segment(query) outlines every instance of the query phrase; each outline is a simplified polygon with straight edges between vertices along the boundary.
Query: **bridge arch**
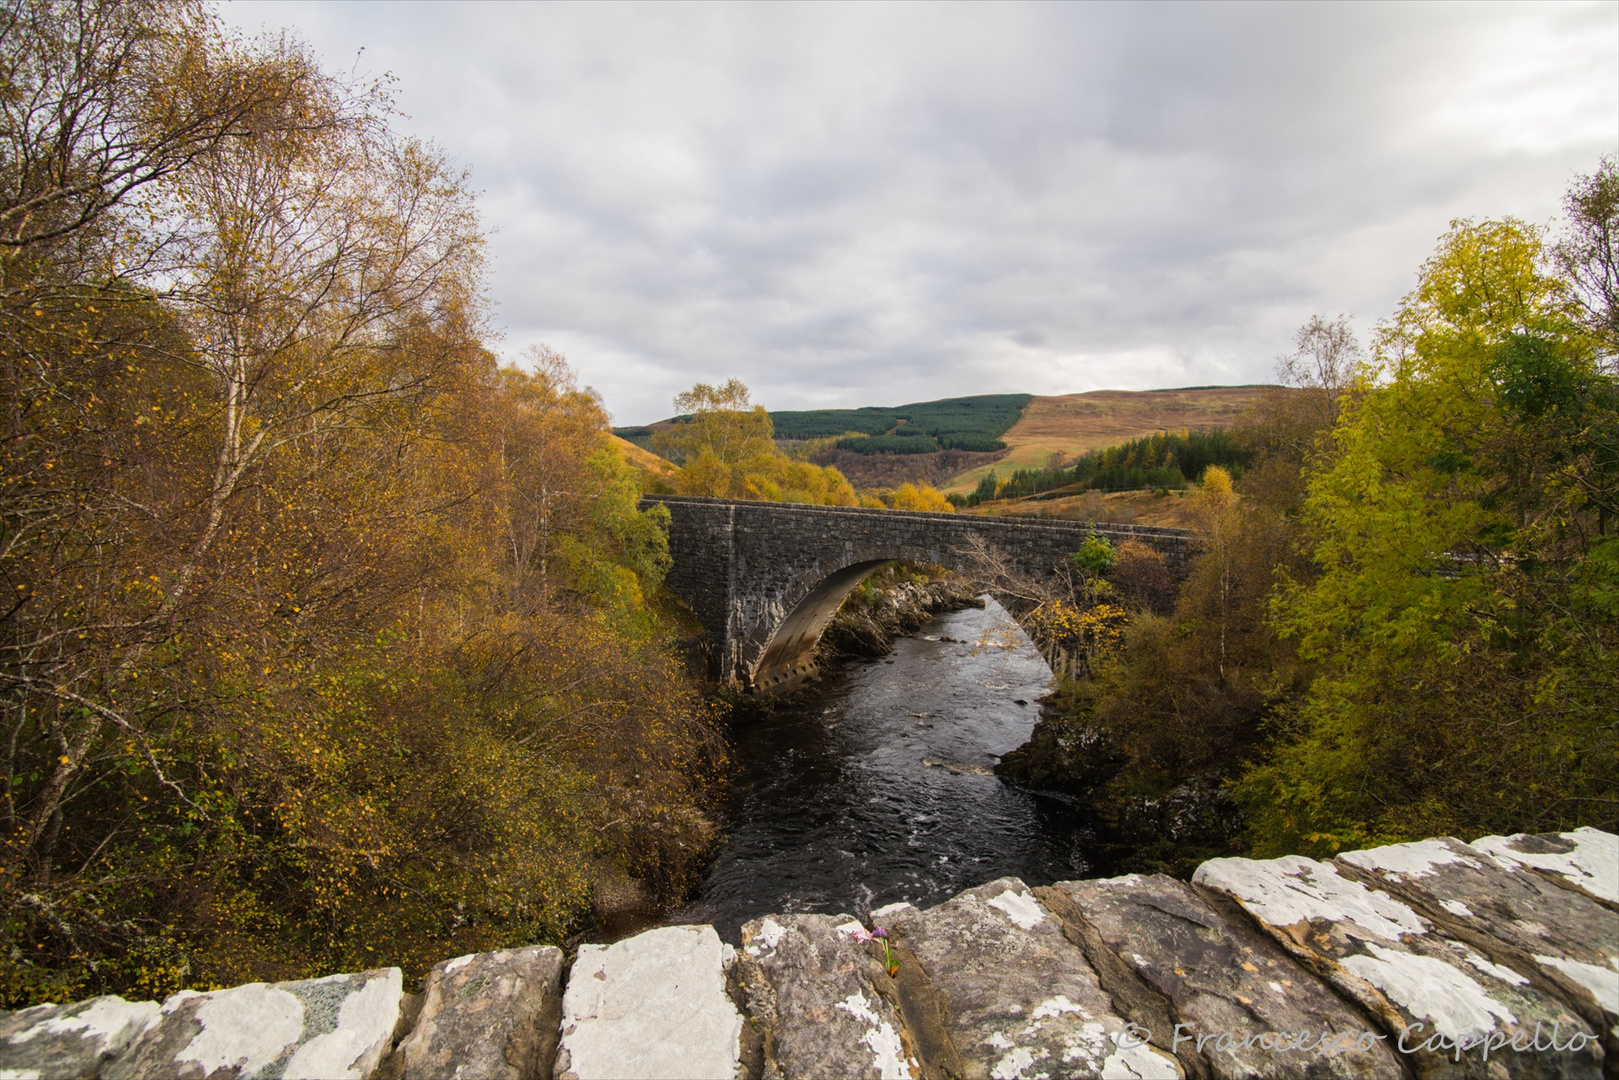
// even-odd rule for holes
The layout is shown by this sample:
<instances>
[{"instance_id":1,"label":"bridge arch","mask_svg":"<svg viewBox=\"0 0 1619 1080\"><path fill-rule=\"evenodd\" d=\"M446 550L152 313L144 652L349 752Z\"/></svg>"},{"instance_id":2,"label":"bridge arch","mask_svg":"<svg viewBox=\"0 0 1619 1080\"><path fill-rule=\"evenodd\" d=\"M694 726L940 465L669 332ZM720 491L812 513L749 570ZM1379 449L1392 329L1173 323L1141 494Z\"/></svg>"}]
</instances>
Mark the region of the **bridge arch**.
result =
<instances>
[{"instance_id":1,"label":"bridge arch","mask_svg":"<svg viewBox=\"0 0 1619 1080\"><path fill-rule=\"evenodd\" d=\"M1047 519L1017 519L668 496L648 496L671 510L670 549L674 565L665 583L688 605L708 633L711 674L725 683L757 693L781 693L812 675L814 645L848 593L873 570L887 562L901 560L960 568L961 554L976 537L1008 552L1031 577L1054 576L1093 527L1088 524ZM1191 550L1191 535L1178 530L1099 524L1094 531L1116 541L1136 538L1160 550L1173 571L1181 572Z\"/></svg>"},{"instance_id":2,"label":"bridge arch","mask_svg":"<svg viewBox=\"0 0 1619 1080\"><path fill-rule=\"evenodd\" d=\"M961 569L957 551L916 545L882 544L856 550L851 546L848 553L855 561L825 573L818 562L792 582L780 597L783 614L778 621L761 620L752 633L763 635L757 650L743 646L744 656L757 651L759 658L748 683L762 693L782 693L816 674L813 657L818 640L848 595L869 575L890 562L903 561Z\"/></svg>"},{"instance_id":3,"label":"bridge arch","mask_svg":"<svg viewBox=\"0 0 1619 1080\"><path fill-rule=\"evenodd\" d=\"M795 600L791 594L784 598L785 616L773 626L763 622L757 631L767 635L760 650L760 660L748 681L762 693L782 693L816 674L812 658L819 638L848 595L868 575L891 560L874 559L855 563L834 571L808 587L794 588L793 593L802 594Z\"/></svg>"}]
</instances>

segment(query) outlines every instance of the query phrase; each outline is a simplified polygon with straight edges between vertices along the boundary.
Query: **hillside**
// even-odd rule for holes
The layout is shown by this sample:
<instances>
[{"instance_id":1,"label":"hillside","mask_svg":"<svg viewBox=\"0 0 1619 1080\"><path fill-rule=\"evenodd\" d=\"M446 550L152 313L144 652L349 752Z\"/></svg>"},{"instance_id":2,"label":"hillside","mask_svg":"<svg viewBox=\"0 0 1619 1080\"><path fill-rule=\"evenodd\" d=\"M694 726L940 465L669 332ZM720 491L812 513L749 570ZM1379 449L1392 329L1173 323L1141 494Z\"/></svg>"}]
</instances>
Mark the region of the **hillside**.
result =
<instances>
[{"instance_id":1,"label":"hillside","mask_svg":"<svg viewBox=\"0 0 1619 1080\"><path fill-rule=\"evenodd\" d=\"M656 479L669 476L676 471L676 467L670 462L640 445L622 438L615 434L613 440L628 462L636 466L643 474L646 479Z\"/></svg>"},{"instance_id":2,"label":"hillside","mask_svg":"<svg viewBox=\"0 0 1619 1080\"><path fill-rule=\"evenodd\" d=\"M849 434L838 442L838 449L866 455L889 454L917 455L952 449L969 452L996 452L1005 448L998 438L1018 421L1033 395L1011 394L949 398L894 407L842 410L779 411L771 414L777 440L801 441Z\"/></svg>"},{"instance_id":3,"label":"hillside","mask_svg":"<svg viewBox=\"0 0 1619 1080\"><path fill-rule=\"evenodd\" d=\"M847 436L839 442L844 449L863 454L919 454L950 450L969 452L995 452L1004 448L997 438L1017 422L1033 395L1021 394L963 396L891 407L865 407L854 409L784 410L770 412L775 439L782 444ZM647 425L613 428L614 434L636 445L650 449L654 434L686 419L674 417Z\"/></svg>"},{"instance_id":4,"label":"hillside","mask_svg":"<svg viewBox=\"0 0 1619 1080\"><path fill-rule=\"evenodd\" d=\"M1186 492L1174 491L1159 493L1144 491L1092 492L1058 498L1038 497L990 502L960 512L996 516L1024 516L1185 529L1193 528L1192 503Z\"/></svg>"},{"instance_id":5,"label":"hillside","mask_svg":"<svg viewBox=\"0 0 1619 1080\"><path fill-rule=\"evenodd\" d=\"M961 473L997 462L1007 454L1006 450L973 453L954 449L928 453L860 453L835 447L811 455L809 460L818 465L835 467L858 489L886 489L909 483L940 488Z\"/></svg>"},{"instance_id":6,"label":"hillside","mask_svg":"<svg viewBox=\"0 0 1619 1080\"><path fill-rule=\"evenodd\" d=\"M815 464L837 466L857 488L892 487L904 482L931 484L947 492L967 494L993 469L1004 477L1021 468L1045 468L1055 454L1070 459L1088 450L1111 446L1161 431L1206 431L1230 426L1265 387L1252 385L1143 391L1106 390L1055 396L1001 395L955 398L900 406L771 412L777 440L783 446L855 432L866 438L841 439L809 457ZM614 433L649 457L652 435L678 421L675 417L644 426L614 428ZM646 458L632 457L643 469L656 469Z\"/></svg>"},{"instance_id":7,"label":"hillside","mask_svg":"<svg viewBox=\"0 0 1619 1080\"><path fill-rule=\"evenodd\" d=\"M995 462L976 466L952 477L941 489L949 493L970 493L992 469L1004 477L1019 468L1045 468L1056 454L1069 459L1088 450L1111 446L1160 431L1206 431L1230 426L1266 387L1252 385L1144 391L1107 390L1033 398L1016 424L1000 436L1010 449Z\"/></svg>"}]
</instances>

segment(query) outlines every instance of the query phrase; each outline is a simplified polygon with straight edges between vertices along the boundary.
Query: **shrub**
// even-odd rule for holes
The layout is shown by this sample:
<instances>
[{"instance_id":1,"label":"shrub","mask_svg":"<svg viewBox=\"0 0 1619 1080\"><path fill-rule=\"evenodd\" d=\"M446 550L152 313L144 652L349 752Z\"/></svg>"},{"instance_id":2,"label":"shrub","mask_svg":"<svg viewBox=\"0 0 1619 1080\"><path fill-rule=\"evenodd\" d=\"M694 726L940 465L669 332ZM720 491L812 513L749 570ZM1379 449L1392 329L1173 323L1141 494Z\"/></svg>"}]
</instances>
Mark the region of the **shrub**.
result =
<instances>
[{"instance_id":1,"label":"shrub","mask_svg":"<svg viewBox=\"0 0 1619 1080\"><path fill-rule=\"evenodd\" d=\"M1173 608L1177 585L1162 554L1148 545L1136 540L1127 540L1117 548L1115 563L1108 576L1116 591L1116 595L1130 608L1165 616Z\"/></svg>"},{"instance_id":2,"label":"shrub","mask_svg":"<svg viewBox=\"0 0 1619 1080\"><path fill-rule=\"evenodd\" d=\"M1078 550L1069 556L1070 561L1089 577L1103 577L1115 566L1116 557L1112 545L1107 539L1092 532L1087 537Z\"/></svg>"}]
</instances>

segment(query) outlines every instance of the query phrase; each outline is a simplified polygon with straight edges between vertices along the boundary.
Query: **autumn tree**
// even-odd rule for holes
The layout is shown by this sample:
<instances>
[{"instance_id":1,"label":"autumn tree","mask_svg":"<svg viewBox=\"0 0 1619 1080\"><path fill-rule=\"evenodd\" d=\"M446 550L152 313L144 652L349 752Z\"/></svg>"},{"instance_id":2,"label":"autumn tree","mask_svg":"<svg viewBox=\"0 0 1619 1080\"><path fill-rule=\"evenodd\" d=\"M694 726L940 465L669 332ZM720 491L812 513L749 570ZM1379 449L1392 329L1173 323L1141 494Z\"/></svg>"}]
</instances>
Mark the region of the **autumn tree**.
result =
<instances>
[{"instance_id":1,"label":"autumn tree","mask_svg":"<svg viewBox=\"0 0 1619 1080\"><path fill-rule=\"evenodd\" d=\"M525 612L559 608L559 593L569 592L632 623L644 607L645 591L657 588L668 568L667 509L656 504L641 512L639 473L621 457L607 436L608 417L596 395L579 388L573 373L558 353L536 346L525 351L525 367L504 367L499 374L503 408L493 422L500 457L501 528L509 550L514 609Z\"/></svg>"},{"instance_id":2,"label":"autumn tree","mask_svg":"<svg viewBox=\"0 0 1619 1080\"><path fill-rule=\"evenodd\" d=\"M1619 350L1619 252L1619 162L1612 156L1605 157L1591 175L1578 177L1564 198L1564 226L1552 250L1557 271L1569 287L1585 327L1595 337L1611 371Z\"/></svg>"},{"instance_id":3,"label":"autumn tree","mask_svg":"<svg viewBox=\"0 0 1619 1080\"><path fill-rule=\"evenodd\" d=\"M83 255L84 240L104 237L109 215L149 188L230 142L273 127L304 128L309 121L286 108L308 78L307 70L283 65L277 58L225 47L201 5L183 0L112 0L98 4L13 0L0 13L0 114L4 119L4 153L0 157L0 257L9 267L29 252L46 259Z\"/></svg>"},{"instance_id":4,"label":"autumn tree","mask_svg":"<svg viewBox=\"0 0 1619 1080\"><path fill-rule=\"evenodd\" d=\"M431 149L390 132L385 97L324 75L295 43L231 39L200 7L130 4L12 6L9 94L41 117L103 117L59 146L65 164L28 172L27 125L6 131L5 182L48 194L5 226L16 243L3 262L4 441L0 443L0 714L6 727L0 990L9 1005L113 991L159 997L179 988L374 966L383 951L413 969L458 949L563 939L581 924L598 873L634 873L672 899L715 838L705 811L723 751L648 602L668 565L660 512L640 510L635 475L613 448L603 410L554 353L532 353L527 370L501 367L485 343L479 229L464 175ZM218 119L169 138L179 120L137 124L156 101Z\"/></svg>"},{"instance_id":5,"label":"autumn tree","mask_svg":"<svg viewBox=\"0 0 1619 1080\"><path fill-rule=\"evenodd\" d=\"M1561 279L1548 271L1541 229L1509 220L1455 223L1356 376L1361 390L1332 429L1332 452L1310 476L1304 514L1316 573L1293 582L1276 600L1277 625L1326 670L1314 681L1284 748L1243 783L1262 850L1333 850L1387 839L1508 829L1537 831L1612 820L1615 730L1615 610L1609 602L1614 540L1602 536L1602 454L1593 434L1612 429L1619 399Z\"/></svg>"},{"instance_id":6,"label":"autumn tree","mask_svg":"<svg viewBox=\"0 0 1619 1080\"><path fill-rule=\"evenodd\" d=\"M1114 587L1121 603L1138 611L1153 614L1167 614L1174 602L1178 584L1163 555L1153 548L1137 540L1127 540L1118 547L1116 564L1109 573L1109 581Z\"/></svg>"},{"instance_id":7,"label":"autumn tree","mask_svg":"<svg viewBox=\"0 0 1619 1080\"><path fill-rule=\"evenodd\" d=\"M654 436L654 447L660 453L683 466L682 493L728 497L748 467L770 457L774 451L773 428L768 412L761 406L752 404L750 390L735 377L720 386L698 383L692 389L676 395L674 402L678 414L672 426Z\"/></svg>"},{"instance_id":8,"label":"autumn tree","mask_svg":"<svg viewBox=\"0 0 1619 1080\"><path fill-rule=\"evenodd\" d=\"M127 643L68 662L53 649L48 678L25 669L12 675L76 705L79 715L59 731L65 746L27 820L29 843L37 843L106 724L136 730L112 698L137 669L149 643L210 612L214 589L238 587L253 553L252 530L228 527L245 479L280 456L296 471L305 448L332 461L387 452L416 423L412 414L467 357L475 327L441 317L427 334L428 313L462 312L476 284L477 235L461 181L418 145L398 142L337 84L317 78L303 54L283 44L264 63L299 92L280 96L285 123L274 117L240 138L219 141L163 181L163 311L185 343L167 410L158 403L135 426L180 425L185 444L147 513L182 556L146 567L147 600L123 605L120 630L139 628ZM287 602L306 609L315 599L288 582ZM264 506L266 493L290 488L260 485L255 512L293 512ZM212 464L206 474L187 469L203 446ZM374 575L379 568L358 561L341 577ZM215 550L222 538L233 541L230 553ZM198 575L212 577L200 593Z\"/></svg>"},{"instance_id":9,"label":"autumn tree","mask_svg":"<svg viewBox=\"0 0 1619 1080\"><path fill-rule=\"evenodd\" d=\"M0 238L8 436L2 492L7 543L0 552L16 603L4 615L7 665L0 677L15 694L19 713L44 726L58 750L41 786L13 791L7 808L32 859L61 833L60 803L105 724L133 737L156 775L162 770L114 696L174 605L153 562L134 554L143 542L173 543L162 501L189 498L174 463L193 448L198 427L177 415L191 394L204 392L184 329L141 276L167 266L173 249L167 229L138 229L135 200L149 217L160 186L199 161L261 133L308 133L312 123L290 106L308 71L288 57L237 49L220 38L197 6L135 3L96 5L21 3L8 6L0 30L6 37ZM38 866L49 877L48 854Z\"/></svg>"},{"instance_id":10,"label":"autumn tree","mask_svg":"<svg viewBox=\"0 0 1619 1080\"><path fill-rule=\"evenodd\" d=\"M675 406L682 414L671 427L654 435L654 448L682 465L671 484L678 494L728 498L852 506L859 502L851 486L838 470L792 459L774 446L770 414L761 406L752 405L749 388L734 378L717 387L701 383L675 397Z\"/></svg>"},{"instance_id":11,"label":"autumn tree","mask_svg":"<svg viewBox=\"0 0 1619 1080\"><path fill-rule=\"evenodd\" d=\"M1295 351L1280 358L1276 366L1277 386L1265 389L1233 427L1237 443L1255 456L1244 474L1244 490L1280 512L1295 513L1304 498L1304 469L1322 453L1331 451L1324 438L1336 422L1345 395L1351 393L1354 375L1365 355L1346 315L1330 320L1314 314L1295 334Z\"/></svg>"},{"instance_id":12,"label":"autumn tree","mask_svg":"<svg viewBox=\"0 0 1619 1080\"><path fill-rule=\"evenodd\" d=\"M930 486L907 483L903 483L891 492L878 496L883 499L883 504L893 509L940 513L951 513L956 509L937 489Z\"/></svg>"},{"instance_id":13,"label":"autumn tree","mask_svg":"<svg viewBox=\"0 0 1619 1080\"><path fill-rule=\"evenodd\" d=\"M1612 156L1603 159L1595 173L1577 178L1565 197L1565 220L1551 252L1560 278L1565 282L1578 313L1577 318L1593 342L1598 364L1611 376L1619 376L1619 218L1619 165ZM1576 471L1599 515L1598 532L1606 535L1619 515L1619 416L1599 410L1589 413L1584 435L1587 466Z\"/></svg>"}]
</instances>

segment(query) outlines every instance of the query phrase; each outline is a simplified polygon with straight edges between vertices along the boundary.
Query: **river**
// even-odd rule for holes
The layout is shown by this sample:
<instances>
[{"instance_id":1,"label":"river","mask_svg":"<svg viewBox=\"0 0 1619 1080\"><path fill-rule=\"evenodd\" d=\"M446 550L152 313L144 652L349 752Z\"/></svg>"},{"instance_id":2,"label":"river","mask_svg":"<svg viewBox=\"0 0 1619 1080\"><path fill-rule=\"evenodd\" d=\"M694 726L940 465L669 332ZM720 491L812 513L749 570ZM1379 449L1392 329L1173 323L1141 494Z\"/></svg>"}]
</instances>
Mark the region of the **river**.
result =
<instances>
[{"instance_id":1,"label":"river","mask_svg":"<svg viewBox=\"0 0 1619 1080\"><path fill-rule=\"evenodd\" d=\"M880 661L853 661L824 678L811 694L765 715L737 721L732 731L738 770L724 822L729 837L691 903L668 917L670 922L708 922L735 943L742 923L770 912L848 913L864 917L871 909L903 899L923 907L1000 876L1017 875L1033 886L1087 874L1090 832L1084 815L1060 798L1038 795L1006 785L990 772L998 756L1027 741L1052 675L1034 646L1002 607L988 599L985 606L937 616Z\"/></svg>"}]
</instances>

